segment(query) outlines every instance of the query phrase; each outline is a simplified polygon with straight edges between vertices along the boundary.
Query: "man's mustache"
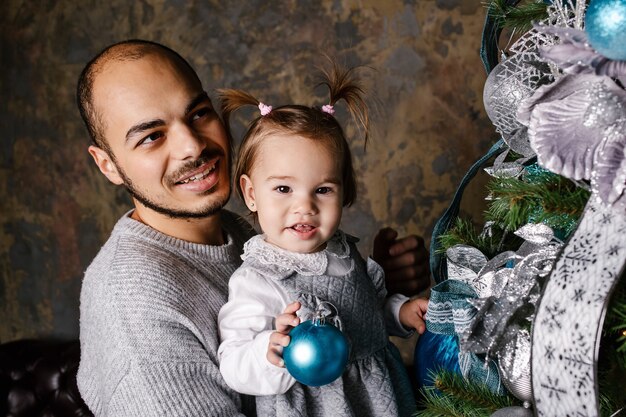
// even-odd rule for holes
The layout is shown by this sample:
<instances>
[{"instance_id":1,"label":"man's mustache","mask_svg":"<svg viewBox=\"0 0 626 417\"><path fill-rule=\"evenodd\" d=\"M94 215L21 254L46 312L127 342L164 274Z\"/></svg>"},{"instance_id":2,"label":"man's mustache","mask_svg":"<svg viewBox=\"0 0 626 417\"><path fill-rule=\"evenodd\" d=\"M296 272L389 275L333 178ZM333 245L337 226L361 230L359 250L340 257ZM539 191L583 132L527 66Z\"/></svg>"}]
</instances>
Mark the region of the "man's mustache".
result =
<instances>
[{"instance_id":1,"label":"man's mustache","mask_svg":"<svg viewBox=\"0 0 626 417\"><path fill-rule=\"evenodd\" d=\"M219 149L204 149L201 153L197 159L193 161L188 161L182 166L169 176L170 178L170 182L174 183L180 178L193 171L197 169L211 160L217 157L221 157L224 161L225 157L225 154L223 150Z\"/></svg>"}]
</instances>

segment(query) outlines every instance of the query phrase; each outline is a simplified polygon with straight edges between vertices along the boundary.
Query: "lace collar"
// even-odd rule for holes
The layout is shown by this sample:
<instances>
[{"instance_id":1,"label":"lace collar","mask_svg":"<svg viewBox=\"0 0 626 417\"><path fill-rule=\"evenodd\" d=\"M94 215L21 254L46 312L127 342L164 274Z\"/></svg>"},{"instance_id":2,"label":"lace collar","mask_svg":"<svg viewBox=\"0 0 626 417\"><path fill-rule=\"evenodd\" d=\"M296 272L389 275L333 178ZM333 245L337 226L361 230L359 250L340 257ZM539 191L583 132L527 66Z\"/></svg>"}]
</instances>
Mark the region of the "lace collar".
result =
<instances>
[{"instance_id":1,"label":"lace collar","mask_svg":"<svg viewBox=\"0 0 626 417\"><path fill-rule=\"evenodd\" d=\"M291 252L270 244L265 241L265 235L257 235L248 240L244 245L244 251L242 258L244 261L249 258L257 261L282 275L289 274L294 271L302 275L322 275L326 271L328 264L328 256L334 256L338 258L348 258L350 254L350 250L346 236L342 231L338 230L328 242L325 249L321 251L313 253L303 253Z\"/></svg>"}]
</instances>

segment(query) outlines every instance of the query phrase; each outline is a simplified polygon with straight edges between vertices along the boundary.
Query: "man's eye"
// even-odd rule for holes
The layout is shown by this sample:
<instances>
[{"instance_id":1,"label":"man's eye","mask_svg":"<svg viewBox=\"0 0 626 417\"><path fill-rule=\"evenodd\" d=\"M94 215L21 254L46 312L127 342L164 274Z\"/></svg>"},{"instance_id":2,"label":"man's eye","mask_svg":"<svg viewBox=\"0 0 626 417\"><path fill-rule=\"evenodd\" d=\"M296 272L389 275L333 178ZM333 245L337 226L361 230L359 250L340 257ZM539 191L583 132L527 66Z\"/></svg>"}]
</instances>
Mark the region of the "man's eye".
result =
<instances>
[{"instance_id":1,"label":"man's eye","mask_svg":"<svg viewBox=\"0 0 626 417\"><path fill-rule=\"evenodd\" d=\"M192 122L207 116L214 113L213 109L212 109L208 107L203 107L197 111L192 115L191 120Z\"/></svg>"},{"instance_id":2,"label":"man's eye","mask_svg":"<svg viewBox=\"0 0 626 417\"><path fill-rule=\"evenodd\" d=\"M320 187L316 189L316 193L319 194L327 194L332 192L333 191L331 187Z\"/></svg>"},{"instance_id":3,"label":"man's eye","mask_svg":"<svg viewBox=\"0 0 626 417\"><path fill-rule=\"evenodd\" d=\"M285 194L290 192L291 191L290 187L286 186L278 186L274 189L280 193L284 193Z\"/></svg>"},{"instance_id":4,"label":"man's eye","mask_svg":"<svg viewBox=\"0 0 626 417\"><path fill-rule=\"evenodd\" d=\"M138 144L138 146L140 145L149 144L163 137L165 135L161 132L153 132L142 139Z\"/></svg>"}]
</instances>

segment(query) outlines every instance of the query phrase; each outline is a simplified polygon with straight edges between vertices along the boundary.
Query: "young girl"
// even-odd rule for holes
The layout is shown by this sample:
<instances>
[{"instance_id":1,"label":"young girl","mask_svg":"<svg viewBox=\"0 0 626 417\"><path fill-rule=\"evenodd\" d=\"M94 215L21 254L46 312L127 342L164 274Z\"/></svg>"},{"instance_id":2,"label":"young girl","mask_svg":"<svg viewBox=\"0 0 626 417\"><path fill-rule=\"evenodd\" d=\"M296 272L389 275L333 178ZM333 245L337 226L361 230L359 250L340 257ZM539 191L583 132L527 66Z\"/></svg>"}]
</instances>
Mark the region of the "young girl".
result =
<instances>
[{"instance_id":1,"label":"young girl","mask_svg":"<svg viewBox=\"0 0 626 417\"><path fill-rule=\"evenodd\" d=\"M243 263L229 281L229 300L221 309L218 320L222 342L219 348L220 369L228 385L239 392L257 396L257 415L262 416L408 416L415 412L415 400L404 366L389 340L387 330L396 335L408 336L412 327L422 333L425 327L422 319L428 300L409 300L399 294L387 299L382 268L371 259L363 261L355 246L356 239L338 230L343 207L352 204L356 196L356 184L349 147L341 127L333 116L335 102L344 100L354 119L363 125L367 141L368 116L361 89L356 82L353 71L342 71L335 67L326 77L324 84L330 89L330 104L319 107L289 105L272 109L245 92L221 89L222 113L228 132L230 114L242 106L256 105L262 114L253 121L241 144L234 177L239 180L238 192L258 220L263 233L252 238L244 246ZM289 344L289 331L316 311L321 303L331 303L337 311L350 346L350 354L347 368L337 380L320 387L303 386L286 371L282 359L282 349Z\"/></svg>"}]
</instances>

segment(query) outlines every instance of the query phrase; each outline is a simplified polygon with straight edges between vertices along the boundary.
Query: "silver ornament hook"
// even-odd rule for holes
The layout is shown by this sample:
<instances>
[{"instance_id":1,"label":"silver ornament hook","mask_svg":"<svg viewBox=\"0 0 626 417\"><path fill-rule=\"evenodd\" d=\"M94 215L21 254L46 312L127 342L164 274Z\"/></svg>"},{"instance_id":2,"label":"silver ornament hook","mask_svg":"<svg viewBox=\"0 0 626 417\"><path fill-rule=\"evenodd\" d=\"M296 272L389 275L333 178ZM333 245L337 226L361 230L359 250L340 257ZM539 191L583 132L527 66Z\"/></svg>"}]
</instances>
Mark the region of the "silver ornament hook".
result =
<instances>
[{"instance_id":1,"label":"silver ornament hook","mask_svg":"<svg viewBox=\"0 0 626 417\"><path fill-rule=\"evenodd\" d=\"M343 326L341 320L338 315L338 311L336 307L331 303L327 301L320 301L317 306L315 311L312 317L312 322L317 325L322 325L328 323L338 328L339 330L343 330Z\"/></svg>"}]
</instances>

